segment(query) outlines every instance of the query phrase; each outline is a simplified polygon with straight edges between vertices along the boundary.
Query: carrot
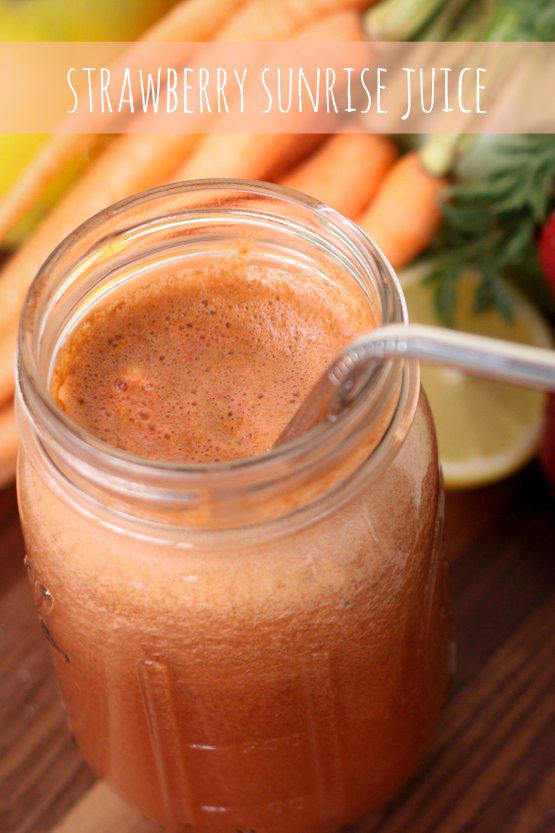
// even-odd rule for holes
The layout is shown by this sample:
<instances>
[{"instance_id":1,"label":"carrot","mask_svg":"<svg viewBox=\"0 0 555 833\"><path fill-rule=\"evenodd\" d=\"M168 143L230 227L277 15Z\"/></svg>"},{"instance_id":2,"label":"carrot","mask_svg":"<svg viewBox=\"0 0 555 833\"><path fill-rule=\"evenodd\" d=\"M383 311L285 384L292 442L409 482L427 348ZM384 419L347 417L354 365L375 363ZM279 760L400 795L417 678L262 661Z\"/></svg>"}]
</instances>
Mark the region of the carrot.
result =
<instances>
[{"instance_id":1,"label":"carrot","mask_svg":"<svg viewBox=\"0 0 555 833\"><path fill-rule=\"evenodd\" d=\"M0 408L6 403L13 394L14 386L14 351L17 338L17 327L14 322L2 334L0 341Z\"/></svg>"},{"instance_id":2,"label":"carrot","mask_svg":"<svg viewBox=\"0 0 555 833\"><path fill-rule=\"evenodd\" d=\"M298 146L301 137L296 134L209 134L204 137L188 161L173 173L171 181L181 181L211 177L241 178L248 179L266 179L269 171L283 155L288 154Z\"/></svg>"},{"instance_id":3,"label":"carrot","mask_svg":"<svg viewBox=\"0 0 555 833\"><path fill-rule=\"evenodd\" d=\"M13 405L8 405L0 410L0 489L8 484L13 478L15 474L18 444L18 435Z\"/></svg>"},{"instance_id":4,"label":"carrot","mask_svg":"<svg viewBox=\"0 0 555 833\"><path fill-rule=\"evenodd\" d=\"M371 5L376 0L253 0L241 9L219 33L218 40L226 40L232 42L250 41L255 40L276 41L288 39L304 26L321 17L348 10L361 10Z\"/></svg>"},{"instance_id":5,"label":"carrot","mask_svg":"<svg viewBox=\"0 0 555 833\"><path fill-rule=\"evenodd\" d=\"M27 213L61 173L65 166L81 154L85 154L93 148L97 140L96 135L80 134L59 134L50 138L40 149L15 184L0 201L0 240L4 240L7 235Z\"/></svg>"},{"instance_id":6,"label":"carrot","mask_svg":"<svg viewBox=\"0 0 555 833\"><path fill-rule=\"evenodd\" d=\"M99 139L95 134L83 134L61 133L53 136L43 145L20 179L0 203L0 241L4 239L70 162L78 156L91 150ZM183 0L144 34L141 40L146 42L169 41L206 41L244 0Z\"/></svg>"},{"instance_id":7,"label":"carrot","mask_svg":"<svg viewBox=\"0 0 555 833\"><path fill-rule=\"evenodd\" d=\"M310 133L297 133L292 141L287 144L279 158L275 159L273 164L269 165L265 173L265 180L272 182L277 182L298 165L306 160L324 140L324 134Z\"/></svg>"},{"instance_id":8,"label":"carrot","mask_svg":"<svg viewBox=\"0 0 555 833\"><path fill-rule=\"evenodd\" d=\"M301 142L300 134L262 134L246 133L238 134L210 133L203 137L185 164L176 171L171 180L175 181L213 177L264 179L275 168L279 161ZM297 35L299 40L360 41L362 37L359 16L354 12L347 11L334 14L318 20L303 28ZM321 6L324 0L303 0L307 7L316 3Z\"/></svg>"},{"instance_id":9,"label":"carrot","mask_svg":"<svg viewBox=\"0 0 555 833\"><path fill-rule=\"evenodd\" d=\"M395 147L391 141L381 136L369 134L340 134L330 138L306 161L281 180L282 184L305 193L331 206L346 216L356 218L375 195L387 172L393 164L397 155Z\"/></svg>"},{"instance_id":10,"label":"carrot","mask_svg":"<svg viewBox=\"0 0 555 833\"><path fill-rule=\"evenodd\" d=\"M167 41L199 42L207 40L224 25L237 8L241 6L244 0L183 0L171 9L157 22L152 25L141 39L148 42Z\"/></svg>"},{"instance_id":11,"label":"carrot","mask_svg":"<svg viewBox=\"0 0 555 833\"><path fill-rule=\"evenodd\" d=\"M426 171L417 152L411 152L400 158L387 175L375 198L367 209L357 220L358 224L378 245L384 252L395 269L399 269L406 265L426 247L440 224L442 216L439 206L440 195L446 183L445 179L432 175Z\"/></svg>"}]
</instances>

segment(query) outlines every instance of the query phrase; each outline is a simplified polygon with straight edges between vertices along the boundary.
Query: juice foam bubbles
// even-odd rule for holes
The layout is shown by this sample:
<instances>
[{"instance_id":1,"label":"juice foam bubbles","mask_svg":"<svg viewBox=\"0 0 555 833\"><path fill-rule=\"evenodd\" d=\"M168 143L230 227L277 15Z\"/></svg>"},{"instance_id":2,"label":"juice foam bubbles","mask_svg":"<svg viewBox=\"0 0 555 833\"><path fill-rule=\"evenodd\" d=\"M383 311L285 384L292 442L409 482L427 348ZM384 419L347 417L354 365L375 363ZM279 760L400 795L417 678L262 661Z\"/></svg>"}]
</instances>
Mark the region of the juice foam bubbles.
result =
<instances>
[{"instance_id":1,"label":"juice foam bubbles","mask_svg":"<svg viewBox=\"0 0 555 833\"><path fill-rule=\"evenodd\" d=\"M106 442L144 457L185 462L207 462L248 457L268 450L317 378L339 349L374 323L368 308L354 304L348 295L329 283L324 289L313 281L296 279L294 273L276 266L260 268L238 258L232 265L201 267L183 273L160 275L144 284L128 287L124 295L101 305L78 326L60 355L52 392L60 407L75 421Z\"/></svg>"}]
</instances>

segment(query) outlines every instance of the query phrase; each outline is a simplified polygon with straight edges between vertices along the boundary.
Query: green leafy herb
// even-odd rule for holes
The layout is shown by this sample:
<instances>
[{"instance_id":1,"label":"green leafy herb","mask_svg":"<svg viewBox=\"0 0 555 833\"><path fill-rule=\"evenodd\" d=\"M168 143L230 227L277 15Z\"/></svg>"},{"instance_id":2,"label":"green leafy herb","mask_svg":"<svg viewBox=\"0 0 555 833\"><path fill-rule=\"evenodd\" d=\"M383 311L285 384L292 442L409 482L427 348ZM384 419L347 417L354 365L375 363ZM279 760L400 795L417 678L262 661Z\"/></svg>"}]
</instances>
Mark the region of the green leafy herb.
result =
<instances>
[{"instance_id":1,"label":"green leafy herb","mask_svg":"<svg viewBox=\"0 0 555 833\"><path fill-rule=\"evenodd\" d=\"M555 37L555 5L552 0L499 0L495 4L491 21L486 34L487 40L536 41L552 41Z\"/></svg>"},{"instance_id":2,"label":"green leafy herb","mask_svg":"<svg viewBox=\"0 0 555 833\"><path fill-rule=\"evenodd\" d=\"M474 268L481 276L475 299L475 312L494 306L509 318L511 314L511 302L501 276L525 281L528 291L532 286L541 297L541 280L535 239L538 227L545 219L554 202L555 164L555 136L517 136L511 143L500 137L489 137L491 147L483 154L483 144L465 136L436 135L430 137L420 152L423 163L430 172L440 175L452 171L453 165L482 167L481 175L473 181L460 182L450 189L444 204L445 222L432 248L433 262L428 280L435 284L435 298L438 311L445 323L453 323L457 299L457 281L463 269ZM458 40L518 41L555 41L555 2L551 0L472 0L468 3L458 0L446 0L435 5L436 15L421 36ZM466 165L466 156L474 161Z\"/></svg>"},{"instance_id":3,"label":"green leafy herb","mask_svg":"<svg viewBox=\"0 0 555 833\"><path fill-rule=\"evenodd\" d=\"M456 305L456 286L458 278L464 269L475 268L481 276L475 300L475 311L479 312L493 306L508 318L511 314L510 300L501 277L528 268L537 260L536 241L536 228L546 220L555 197L555 135L530 135L500 148L498 164L480 181L455 185L448 190L444 204L444 222L432 248L432 268L427 280L435 284L435 296L438 312L445 323L452 324Z\"/></svg>"}]
</instances>

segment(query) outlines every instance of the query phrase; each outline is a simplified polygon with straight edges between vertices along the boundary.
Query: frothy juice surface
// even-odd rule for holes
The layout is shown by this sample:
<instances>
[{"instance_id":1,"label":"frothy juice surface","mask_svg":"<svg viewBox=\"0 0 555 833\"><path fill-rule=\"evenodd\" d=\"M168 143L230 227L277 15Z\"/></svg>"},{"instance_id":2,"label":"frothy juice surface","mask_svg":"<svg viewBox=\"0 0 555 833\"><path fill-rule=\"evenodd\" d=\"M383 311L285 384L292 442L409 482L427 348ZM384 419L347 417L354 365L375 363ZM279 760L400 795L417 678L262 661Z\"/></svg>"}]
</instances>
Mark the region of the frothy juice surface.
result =
<instances>
[{"instance_id":1,"label":"frothy juice surface","mask_svg":"<svg viewBox=\"0 0 555 833\"><path fill-rule=\"evenodd\" d=\"M442 566L440 483L432 424L426 405L421 402L399 452L378 474L360 478L335 497L342 460L311 469L296 490L239 492L220 496L218 483L197 512L211 524L197 523L195 501L154 511L135 490L123 509L110 503L112 492L66 490L63 478L48 469L27 433L20 462L19 485L30 575L40 616L49 636L64 700L79 747L92 768L146 816L178 833L339 833L390 798L412 772L428 743L446 692L448 631ZM51 382L52 396L69 418L110 444L147 458L187 462L232 460L268 450L328 362L350 340L377 323L371 303L352 278L300 262L289 268L285 258L258 262L248 253L200 261L171 273L157 268L118 284L74 325L58 352ZM227 524L221 509L246 500L259 500L254 518L246 501L240 524ZM314 480L325 500L310 505ZM301 499L311 513L295 512Z\"/></svg>"},{"instance_id":2,"label":"frothy juice surface","mask_svg":"<svg viewBox=\"0 0 555 833\"><path fill-rule=\"evenodd\" d=\"M279 267L257 267L240 260L219 267L215 263L184 274L162 275L142 286L130 287L122 298L103 304L77 327L59 356L52 389L56 402L73 420L108 443L143 457L184 462L225 461L267 452L317 378L341 347L374 323L368 307L354 304L331 287L327 292Z\"/></svg>"}]
</instances>

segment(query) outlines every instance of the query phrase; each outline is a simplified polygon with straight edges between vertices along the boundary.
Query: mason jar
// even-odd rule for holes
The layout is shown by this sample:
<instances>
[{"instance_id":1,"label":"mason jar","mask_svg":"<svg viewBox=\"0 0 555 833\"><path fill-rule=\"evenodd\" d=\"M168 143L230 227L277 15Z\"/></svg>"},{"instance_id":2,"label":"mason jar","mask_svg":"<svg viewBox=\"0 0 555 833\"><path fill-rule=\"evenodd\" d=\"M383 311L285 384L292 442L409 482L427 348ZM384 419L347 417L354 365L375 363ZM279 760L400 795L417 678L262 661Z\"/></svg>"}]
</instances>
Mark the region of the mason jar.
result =
<instances>
[{"instance_id":1,"label":"mason jar","mask_svg":"<svg viewBox=\"0 0 555 833\"><path fill-rule=\"evenodd\" d=\"M212 180L157 188L108 208L72 233L44 264L29 293L22 318L18 352L17 410L21 436L18 482L28 570L38 614L50 646L72 733L92 770L146 816L179 833L336 833L385 803L411 775L428 746L446 694L450 629L442 541L443 498L434 427L419 381L418 365L405 361L386 361L342 416L262 455L232 461L198 464L146 460L109 445L71 421L56 405L50 391L58 351L81 320L108 297L165 270L234 257L248 240L248 257L263 267L278 262L324 287L332 273L334 289L366 306L374 325L407 321L400 285L382 253L356 226L326 206L287 189L260 183Z\"/></svg>"}]
</instances>

